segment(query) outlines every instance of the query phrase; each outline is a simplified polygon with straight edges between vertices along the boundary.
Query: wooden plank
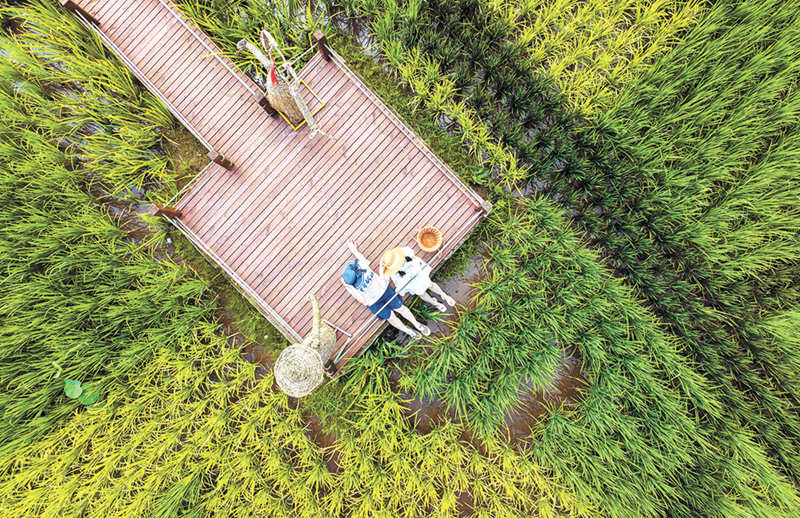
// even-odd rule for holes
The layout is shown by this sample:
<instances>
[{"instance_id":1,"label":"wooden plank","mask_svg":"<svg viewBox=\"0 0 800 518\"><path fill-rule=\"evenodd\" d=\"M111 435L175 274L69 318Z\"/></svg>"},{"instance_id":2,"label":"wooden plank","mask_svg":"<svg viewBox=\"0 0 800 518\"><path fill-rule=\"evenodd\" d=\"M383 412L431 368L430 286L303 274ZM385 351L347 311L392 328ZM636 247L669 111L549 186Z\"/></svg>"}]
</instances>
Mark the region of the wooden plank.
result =
<instances>
[{"instance_id":1,"label":"wooden plank","mask_svg":"<svg viewBox=\"0 0 800 518\"><path fill-rule=\"evenodd\" d=\"M322 139L313 141L309 141L305 135L298 135L285 144L274 146L267 156L262 155L260 161L263 167L270 166L271 170L267 176L273 181L263 183L262 190L270 189L265 193L258 192L254 194L263 198L269 202L280 203L279 192L282 198L288 196L287 186L302 181L304 177L300 171L289 174L285 168L302 161L308 152L323 152L336 144L334 140ZM239 194L249 198L251 194L248 190L240 191L236 194L228 194L229 200L224 206L224 212L209 220L209 226L204 229L204 238L213 239L219 229L224 227L225 221L222 216L227 217L229 221L237 222L243 212L250 210L265 211L269 208L261 205L255 206L242 203ZM318 122L334 135L339 121L332 123L329 116L334 115L348 117L352 114L330 110L325 117L320 117ZM230 213L227 212L229 207L235 207Z\"/></svg>"},{"instance_id":2,"label":"wooden plank","mask_svg":"<svg viewBox=\"0 0 800 518\"><path fill-rule=\"evenodd\" d=\"M271 147L281 149L290 145L281 139L289 139L293 134L291 130L282 120L278 121L271 118L262 116L260 125L251 132L247 134L250 137L247 139L234 150L229 151L231 155L241 167L242 174L247 174L248 170L248 162L251 160L260 160L263 164L264 158L264 146L266 142ZM305 68L301 73L305 73Z\"/></svg>"},{"instance_id":3,"label":"wooden plank","mask_svg":"<svg viewBox=\"0 0 800 518\"><path fill-rule=\"evenodd\" d=\"M413 238L417 229L431 221L427 221L434 211L426 213L421 211L420 205L428 202L420 198L419 203L409 204L405 207L395 209L397 214L393 219L387 219L385 223L375 220L371 221L373 225L371 234L355 234L351 236L343 236L344 238L351 237L360 242L362 252L369 257L373 257L376 268L383 251L387 248L400 245L413 244ZM340 243L333 261L337 270L349 260L349 253ZM453 222L438 218L437 223L445 235L452 235L453 229ZM275 296L291 298L292 293L281 293ZM452 204L447 207L440 207L444 210L453 210Z\"/></svg>"},{"instance_id":4,"label":"wooden plank","mask_svg":"<svg viewBox=\"0 0 800 518\"><path fill-rule=\"evenodd\" d=\"M181 210L184 214L184 219L185 219L189 210L185 207L191 207L191 201L198 193L202 192L208 182L217 175L228 171L216 164L210 163L206 168L204 173L195 181L194 185L181 196L175 205L175 207Z\"/></svg>"},{"instance_id":5,"label":"wooden plank","mask_svg":"<svg viewBox=\"0 0 800 518\"><path fill-rule=\"evenodd\" d=\"M323 169L325 162L317 162L311 157L303 169L292 172L293 177L279 169L277 178L282 178L278 186L272 186L270 191L255 208L261 216L261 219L272 218L275 210L280 210L282 204L280 200L284 198L290 200L299 197L308 190L309 181L324 182L329 178L336 175L335 171ZM342 145L340 140L328 142L326 146L321 147L323 153L333 156L335 147ZM342 112L344 119L360 116L357 112ZM338 122L332 124L328 120L326 126L331 132L337 131ZM249 213L243 216L248 219L251 224L260 225L260 220L252 221ZM300 163L307 160L301 156L297 158ZM238 235L234 234L229 237L238 240ZM364 109L369 111L369 106Z\"/></svg>"},{"instance_id":6,"label":"wooden plank","mask_svg":"<svg viewBox=\"0 0 800 518\"><path fill-rule=\"evenodd\" d=\"M278 180L269 186L271 191L258 195L271 197L267 201L279 200L276 194L281 193L281 198L290 198L293 192L301 188L303 183L307 181L307 177L310 168L318 164L315 157L330 154L330 150L334 148L339 140L325 140L309 142L305 136L297 136L301 139L301 146L294 146L299 152L293 155L284 155L276 160L269 159L270 163L281 163L288 167L299 166L296 170L290 172L285 169L277 169L271 174ZM336 136L344 121L358 117L360 112L340 110L333 106L319 119L319 123L330 133ZM255 208L267 216L273 205L260 205Z\"/></svg>"},{"instance_id":7,"label":"wooden plank","mask_svg":"<svg viewBox=\"0 0 800 518\"><path fill-rule=\"evenodd\" d=\"M370 331L349 343L345 357L360 351L380 325L371 313L346 293L339 280L340 267L350 258L343 241L355 236L363 253L377 266L380 253L387 247L411 243L417 227L434 222L447 235L462 236L465 225L471 229L475 225L474 197L464 192L436 157L418 148L414 137L393 114L386 112L373 92L363 91L346 70L316 54L300 74L328 103L317 119L324 131L334 134L337 140L307 140L307 128L295 134L283 121L269 118L257 105L249 89L225 65L232 66L228 57L209 54L220 50L202 31L185 27L170 9L153 0L133 4L123 0L89 3L92 13L108 26L109 37L215 149L234 161L235 167L229 172L214 165L174 205L183 214L182 223L194 232L252 288L287 321L287 325L302 335L310 325L310 313L301 299L311 288L316 289L324 314L338 324L355 330L363 323ZM445 253L458 244L447 242ZM336 343L343 344L346 337L339 336ZM248 77L245 84L258 88Z\"/></svg>"},{"instance_id":8,"label":"wooden plank","mask_svg":"<svg viewBox=\"0 0 800 518\"><path fill-rule=\"evenodd\" d=\"M318 266L309 266L313 259L326 261L325 253L320 253L335 245L331 240L340 237L333 229L345 227L354 227L358 224L360 215L356 204L348 195L353 193L343 193L341 203L330 207L318 216L320 221L303 219L293 223L294 229L288 233L296 233L298 238L287 241L279 248L263 255L249 270L242 273L252 279L255 289L259 290L267 284L271 292L276 297L282 296L283 283L275 284L274 279L280 279L284 268L294 268L298 270L315 270ZM263 269L263 261L271 261L284 267L271 268L268 272ZM321 193L313 202L324 202L327 193ZM306 283L313 284L314 273L310 273ZM316 230L312 233L300 231L310 226ZM317 216L312 212L312 217Z\"/></svg>"},{"instance_id":9,"label":"wooden plank","mask_svg":"<svg viewBox=\"0 0 800 518\"><path fill-rule=\"evenodd\" d=\"M91 6L86 6L87 11L100 22L102 30L106 35L111 23L120 16L120 10L124 13L127 12L127 3L123 0L110 0L107 2L96 2Z\"/></svg>"},{"instance_id":10,"label":"wooden plank","mask_svg":"<svg viewBox=\"0 0 800 518\"><path fill-rule=\"evenodd\" d=\"M366 205L367 198L353 202L348 200L343 208L338 208L334 207L333 224L335 224L337 215L335 211L345 209L349 214L349 218L341 221L342 225L350 226L352 231L359 228L354 226L357 222L361 221L365 222L365 226L373 226L368 218L363 217L362 211L372 211L376 203L381 204L381 195L380 191L383 190L383 186L378 186L376 195L371 197L373 200L371 205ZM319 242L318 246L326 247L330 244L324 240ZM387 185L391 185L392 179L387 177ZM418 184L419 189L425 187L425 184ZM296 252L296 250L288 250L288 253ZM271 290L276 290L275 286L271 286ZM316 254L310 253L309 256L313 257ZM342 217L346 217L343 213ZM300 265L301 269L304 266Z\"/></svg>"},{"instance_id":11,"label":"wooden plank","mask_svg":"<svg viewBox=\"0 0 800 518\"><path fill-rule=\"evenodd\" d=\"M262 112L253 119L259 121L253 130L249 134L249 138L242 147L242 144L230 154L241 167L242 174L246 174L249 170L245 166L250 159L258 159L263 161L263 154L259 157L258 155L262 153L265 142L275 141L276 137L281 138L286 138L291 134L291 130L281 121L277 121L268 117L264 117ZM284 146L275 146L276 149L284 149L287 153L290 147ZM225 195L225 192L215 192L215 196ZM225 189L232 188L231 184L223 186ZM215 185L212 189L219 190ZM201 205L198 209L198 211L202 209Z\"/></svg>"},{"instance_id":12,"label":"wooden plank","mask_svg":"<svg viewBox=\"0 0 800 518\"><path fill-rule=\"evenodd\" d=\"M203 112L209 105L207 98L209 93L215 86L221 92L230 92L233 87L246 91L237 78L222 66L180 22L161 7L160 17L168 21L163 24L171 29L164 37L159 38L160 33L155 35L145 33L148 41L160 41L165 53L150 52L150 47L136 44L126 54L172 103L185 119L203 133L203 128L199 127L205 118ZM202 77L208 82L203 85L205 92L185 88L190 81L185 77L188 69L190 77ZM195 62L195 69L190 69L187 60L181 58L187 53L193 53L198 56L202 56L202 60ZM126 40L128 48L143 36L133 32L121 35L126 38L134 38L134 42ZM158 19L147 20L139 18L143 21L158 24ZM151 56L169 56L166 60L153 58ZM183 94L176 98L175 93ZM173 85L172 89L165 85ZM207 140L211 140L204 134Z\"/></svg>"},{"instance_id":13,"label":"wooden plank","mask_svg":"<svg viewBox=\"0 0 800 518\"><path fill-rule=\"evenodd\" d=\"M407 160L414 160L410 163L403 164L407 167L415 167L418 160L425 159L421 155L415 154L413 150L398 145L394 138L401 134L399 130L392 126L392 132L381 145L376 147L374 142L370 142L373 149L364 151L355 164L349 161L334 164L332 169L337 170L347 169L353 178L348 190L338 193L339 203L330 206L325 214L330 216L332 212L338 211L344 214L332 214L334 218L341 218L349 215L354 217L357 222L364 219L360 208L374 204L384 190L392 188L394 171L392 167L395 160L401 163ZM406 149L406 154L396 157L392 154L385 154L387 145L396 149ZM368 191L362 192L360 196L350 196L351 193L359 193L363 188L363 181L373 182L369 189L373 191L371 196ZM384 158L389 162L375 162L368 164L372 159L371 153L384 154ZM316 226L322 232L325 227L318 222ZM297 223L304 224L307 220L298 220ZM372 167L375 171L369 171ZM319 244L325 244L324 240ZM351 223L348 219L347 223Z\"/></svg>"},{"instance_id":14,"label":"wooden plank","mask_svg":"<svg viewBox=\"0 0 800 518\"><path fill-rule=\"evenodd\" d=\"M104 16L103 15L113 11L119 2L110 1L106 2L94 0L80 0L75 2L79 6L88 13L102 26Z\"/></svg>"},{"instance_id":15,"label":"wooden plank","mask_svg":"<svg viewBox=\"0 0 800 518\"><path fill-rule=\"evenodd\" d=\"M115 44L126 52L132 50L128 40L132 34L140 37L143 32L152 36L160 29L168 28L170 24L162 24L163 10L157 2L148 1L138 8L125 2L124 8L117 9L113 16L104 21L103 31ZM149 41L149 46L159 45L160 41L152 37Z\"/></svg>"},{"instance_id":16,"label":"wooden plank","mask_svg":"<svg viewBox=\"0 0 800 518\"><path fill-rule=\"evenodd\" d=\"M180 65L175 68L151 68L148 73L156 86L172 103L185 119L189 120L204 136L207 140L211 141L213 136L204 127L214 122L207 120L210 112L231 97L243 101L251 95L228 71L214 63L205 59L193 63L194 67L190 69L188 64ZM187 88L187 85L194 85L197 80L202 80L202 89ZM225 109L231 109L230 101Z\"/></svg>"},{"instance_id":17,"label":"wooden plank","mask_svg":"<svg viewBox=\"0 0 800 518\"><path fill-rule=\"evenodd\" d=\"M378 266L380 256L385 249L400 244L407 244L409 238L403 239L404 236L411 236L420 224L411 219L411 214L417 214L420 208L425 202L424 198L417 196L436 184L435 178L430 178L427 183L419 182L409 191L405 191L401 197L407 196L412 201L404 206L387 207L391 202L380 198L370 206L363 210L384 215L388 215L385 219L386 223L376 219L366 220L354 230L352 236L360 245L361 250L374 264L376 270ZM323 270L319 276L319 282L327 275L338 276L338 272L351 258L350 252L344 247L342 241L332 259L327 273ZM284 292L278 289L272 288L277 299L290 300L297 296L302 297L295 292ZM339 294L341 298L333 303L342 303L345 296L350 297L342 288ZM276 310L280 311L287 306L284 302L275 302ZM331 293L323 293L322 297L326 300L331 297ZM347 318L348 314L344 313L339 318ZM314 277L306 282L314 282Z\"/></svg>"},{"instance_id":18,"label":"wooden plank","mask_svg":"<svg viewBox=\"0 0 800 518\"><path fill-rule=\"evenodd\" d=\"M142 54L142 50L133 48L128 56L145 73L164 95L168 97L179 110L183 111L183 97L188 95L201 96L208 90L221 87L215 86L221 83L227 84L231 77L229 73L202 55L199 45L196 41L192 40L190 35L176 29L169 35L169 39L163 42L165 50L161 52L154 52L147 54ZM202 90L187 88L187 85L193 85L200 77L204 81Z\"/></svg>"},{"instance_id":19,"label":"wooden plank","mask_svg":"<svg viewBox=\"0 0 800 518\"><path fill-rule=\"evenodd\" d=\"M328 167L320 174L316 168L311 170L310 174L300 175L292 183L292 185L285 187L281 192L280 197L283 198L285 192L285 198L292 201L288 204L289 208L293 208L297 210L302 210L302 206L296 202L307 192L307 182L314 177L316 172L316 180L322 183L332 183L336 178L341 176L340 172L332 167ZM287 203L278 204L272 203L269 205L261 208L261 217L254 222L255 228L266 229L261 232L254 232L257 239L265 238L261 248L268 246L268 241L267 236L262 236L263 232L269 232L264 226L264 220L273 220L280 217L280 213L285 210ZM331 144L334 146L340 146L344 145L341 140ZM248 254L259 253L255 250L249 250ZM239 261L238 258L234 262L238 267ZM291 217L287 214L285 218L289 219ZM371 108L367 107L364 109L368 110ZM333 150L329 154L333 155ZM340 196L337 198L342 198L345 196ZM287 230L291 226L286 226Z\"/></svg>"},{"instance_id":20,"label":"wooden plank","mask_svg":"<svg viewBox=\"0 0 800 518\"><path fill-rule=\"evenodd\" d=\"M294 224L301 228L313 225L323 238L316 238L316 247L322 250L334 245L329 239L338 237L331 229L345 227L350 228L352 232L357 232L364 226L371 224L371 211L384 202L386 195L395 185L395 164L409 159L414 155L411 150L395 145L391 138L385 140L384 145L373 149L373 153L383 153L382 159L375 163L375 172L371 173L355 168L347 167L349 163L337 164L332 169L340 170L346 168L353 173L353 179L339 195L336 203L330 205L320 216L317 222L309 218L314 216L314 210L306 217L296 218ZM301 270L313 255L302 249L308 247L313 238L307 234L297 246L286 246L284 255L292 254L299 258L297 266ZM282 285L273 285L270 289L277 297ZM322 202L328 197L328 193L321 193ZM261 284L254 284L257 290L261 289ZM393 135L400 133L395 129ZM418 163L413 161L412 167Z\"/></svg>"},{"instance_id":21,"label":"wooden plank","mask_svg":"<svg viewBox=\"0 0 800 518\"><path fill-rule=\"evenodd\" d=\"M143 71L148 70L150 62L168 58L173 54L171 50L182 34L179 24L166 19L160 6L151 4L139 10L130 10L115 23L111 27L107 34L132 62ZM151 47L144 46L143 42L149 43Z\"/></svg>"},{"instance_id":22,"label":"wooden plank","mask_svg":"<svg viewBox=\"0 0 800 518\"><path fill-rule=\"evenodd\" d=\"M318 273L311 273L307 275L306 282L315 286L318 277L323 277L325 269L331 268L330 251L340 248L348 237L359 236L364 228L374 227L374 221L368 217L364 217L364 213L383 203L385 198L381 191L384 185L391 185L391 180L387 179L385 183L380 186L376 186L376 192L368 198L374 200L368 205L369 201L365 195L363 200L348 202L351 206L336 207L326 215L328 219L325 229L319 231L321 236L314 245L313 250L302 250L312 245L307 239L298 245L291 243L286 245L286 250L274 260L279 264L289 264L294 268L301 270L317 271L317 266L310 266L316 261L323 261L328 264L316 264L324 269ZM269 288L275 297L279 298L289 296L282 291L286 284L270 284ZM257 290L276 277L274 268L269 275L260 274L259 278L263 278L260 284L254 284ZM348 228L349 232L336 231L337 229Z\"/></svg>"},{"instance_id":23,"label":"wooden plank","mask_svg":"<svg viewBox=\"0 0 800 518\"><path fill-rule=\"evenodd\" d=\"M424 211L424 204L431 203L421 196L417 202L404 208L404 212L397 211L394 219L381 227L377 227L373 234L374 238L372 243L362 244L362 252L367 255L374 243L383 243L374 250L375 266L377 266L380 255L386 248L412 241L416 230L423 225L430 223L426 218L433 217L437 212L446 211L443 213L454 212L457 198L449 196L450 202L445 206L440 207L436 210ZM446 235L453 233L452 222L438 218L437 223ZM342 249L341 253L345 258L341 260L341 267L346 262L349 254L346 250ZM396 239L391 238L392 228L396 228ZM466 214L470 215L475 212L468 207ZM282 296L291 299L292 294L279 294ZM412 214L417 216L416 222L411 218ZM406 225L402 226L398 223L408 221Z\"/></svg>"}]
</instances>

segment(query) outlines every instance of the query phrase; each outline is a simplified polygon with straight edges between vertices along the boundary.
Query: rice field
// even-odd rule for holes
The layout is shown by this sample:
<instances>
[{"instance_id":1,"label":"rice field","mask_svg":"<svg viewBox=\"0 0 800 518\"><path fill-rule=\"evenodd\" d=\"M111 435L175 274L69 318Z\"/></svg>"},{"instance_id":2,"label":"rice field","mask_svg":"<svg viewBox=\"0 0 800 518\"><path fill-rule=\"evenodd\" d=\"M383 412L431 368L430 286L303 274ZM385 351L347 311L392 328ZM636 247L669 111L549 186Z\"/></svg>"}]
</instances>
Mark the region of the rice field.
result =
<instances>
[{"instance_id":1,"label":"rice field","mask_svg":"<svg viewBox=\"0 0 800 518\"><path fill-rule=\"evenodd\" d=\"M167 200L193 172L193 141L158 101L70 15L50 2L38 0L0 8L0 263L4 274L0 283L0 510L3 516L792 516L800 513L800 372L798 140L800 9L791 2L621 0L575 4L553 0L343 0L335 2L180 0L177 6L254 77L260 72L234 45L266 26L290 55L309 49L313 30L322 29L351 66L467 181L490 197L496 209L442 271L450 276L476 265L466 301L453 315L431 315L418 303L412 307L443 330L425 341L406 344L387 333L343 374L300 402L286 397L275 387L269 363L286 344L181 238L142 210L145 202ZM581 378L567 398L547 396L567 357L578 363ZM64 379L77 380L101 397L89 407L65 393ZM510 441L510 421L521 416L529 433ZM433 405L444 410L422 424L420 414ZM528 394L545 394L533 413Z\"/></svg>"}]
</instances>

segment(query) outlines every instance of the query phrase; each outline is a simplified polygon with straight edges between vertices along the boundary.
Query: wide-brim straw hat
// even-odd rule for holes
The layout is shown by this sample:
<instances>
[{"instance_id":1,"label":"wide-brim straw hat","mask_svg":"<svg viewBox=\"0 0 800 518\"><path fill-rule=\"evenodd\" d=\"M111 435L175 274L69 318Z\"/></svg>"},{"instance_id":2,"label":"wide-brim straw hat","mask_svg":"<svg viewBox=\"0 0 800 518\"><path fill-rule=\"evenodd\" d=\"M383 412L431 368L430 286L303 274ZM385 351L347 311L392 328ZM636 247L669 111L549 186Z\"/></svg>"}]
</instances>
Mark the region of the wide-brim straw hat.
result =
<instances>
[{"instance_id":1,"label":"wide-brim straw hat","mask_svg":"<svg viewBox=\"0 0 800 518\"><path fill-rule=\"evenodd\" d=\"M321 384L324 378L324 372L322 359L318 351L306 345L298 343L289 346L281 352L274 366L275 380L283 392L290 396L297 398L310 394L315 388Z\"/></svg>"},{"instance_id":2,"label":"wide-brim straw hat","mask_svg":"<svg viewBox=\"0 0 800 518\"><path fill-rule=\"evenodd\" d=\"M392 275L398 272L402 268L405 263L405 255L401 248L393 248L385 251L382 257L383 267L383 275Z\"/></svg>"}]
</instances>

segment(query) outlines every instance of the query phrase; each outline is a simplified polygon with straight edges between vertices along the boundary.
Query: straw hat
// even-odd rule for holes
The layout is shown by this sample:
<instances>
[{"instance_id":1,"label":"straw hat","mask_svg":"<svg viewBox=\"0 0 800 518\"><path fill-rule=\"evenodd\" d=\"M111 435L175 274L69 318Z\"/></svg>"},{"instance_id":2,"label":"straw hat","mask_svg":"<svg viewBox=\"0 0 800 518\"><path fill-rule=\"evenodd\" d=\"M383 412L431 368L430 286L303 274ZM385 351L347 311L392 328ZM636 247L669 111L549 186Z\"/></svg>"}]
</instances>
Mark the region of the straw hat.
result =
<instances>
[{"instance_id":1,"label":"straw hat","mask_svg":"<svg viewBox=\"0 0 800 518\"><path fill-rule=\"evenodd\" d=\"M421 249L422 250L429 253L436 252L443 245L443 240L441 232L438 228L431 226L427 226L420 229L417 235L417 242Z\"/></svg>"},{"instance_id":2,"label":"straw hat","mask_svg":"<svg viewBox=\"0 0 800 518\"><path fill-rule=\"evenodd\" d=\"M274 366L275 378L279 386L287 395L298 398L310 394L323 380L323 362L319 351L303 344L298 343L288 347L281 352Z\"/></svg>"},{"instance_id":3,"label":"straw hat","mask_svg":"<svg viewBox=\"0 0 800 518\"><path fill-rule=\"evenodd\" d=\"M382 257L383 267L383 275L392 275L398 272L402 268L405 263L405 254L401 248L393 248L385 251Z\"/></svg>"}]
</instances>

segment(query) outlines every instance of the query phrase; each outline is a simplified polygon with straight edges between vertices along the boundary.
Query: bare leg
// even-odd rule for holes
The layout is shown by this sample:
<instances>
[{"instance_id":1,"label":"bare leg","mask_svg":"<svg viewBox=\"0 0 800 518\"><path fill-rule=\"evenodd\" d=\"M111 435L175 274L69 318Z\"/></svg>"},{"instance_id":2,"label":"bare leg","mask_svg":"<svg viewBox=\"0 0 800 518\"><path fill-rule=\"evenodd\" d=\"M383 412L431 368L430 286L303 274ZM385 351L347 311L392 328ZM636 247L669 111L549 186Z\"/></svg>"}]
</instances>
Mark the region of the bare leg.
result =
<instances>
[{"instance_id":1,"label":"bare leg","mask_svg":"<svg viewBox=\"0 0 800 518\"><path fill-rule=\"evenodd\" d=\"M426 292L422 292L424 293L419 294L419 297L426 302L434 306L438 311L443 312L447 310L446 306L431 296Z\"/></svg>"},{"instance_id":2,"label":"bare leg","mask_svg":"<svg viewBox=\"0 0 800 518\"><path fill-rule=\"evenodd\" d=\"M412 323L416 329L420 331L424 336L430 336L430 329L426 326L418 322L414 316L411 312L407 307L403 305L395 311L404 317Z\"/></svg>"},{"instance_id":3,"label":"bare leg","mask_svg":"<svg viewBox=\"0 0 800 518\"><path fill-rule=\"evenodd\" d=\"M437 283L433 282L429 288L435 293L441 297L448 305L452 307L455 306L455 300L444 292Z\"/></svg>"},{"instance_id":4,"label":"bare leg","mask_svg":"<svg viewBox=\"0 0 800 518\"><path fill-rule=\"evenodd\" d=\"M389 324L401 331L409 335L413 338L418 338L418 333L405 325L393 311L387 321Z\"/></svg>"}]
</instances>

